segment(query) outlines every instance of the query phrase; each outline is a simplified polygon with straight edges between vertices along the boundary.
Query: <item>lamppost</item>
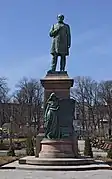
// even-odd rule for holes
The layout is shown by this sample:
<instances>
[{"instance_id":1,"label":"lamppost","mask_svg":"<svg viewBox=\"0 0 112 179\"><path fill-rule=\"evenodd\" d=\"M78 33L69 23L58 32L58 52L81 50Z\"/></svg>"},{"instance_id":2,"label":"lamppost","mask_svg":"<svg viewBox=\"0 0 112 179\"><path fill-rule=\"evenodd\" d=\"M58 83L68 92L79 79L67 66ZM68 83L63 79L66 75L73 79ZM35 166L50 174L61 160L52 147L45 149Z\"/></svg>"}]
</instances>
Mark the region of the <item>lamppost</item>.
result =
<instances>
[{"instance_id":1,"label":"lamppost","mask_svg":"<svg viewBox=\"0 0 112 179\"><path fill-rule=\"evenodd\" d=\"M108 117L108 136L110 140L112 133L111 129L112 123L112 110L111 112L112 103L111 105L112 101L110 98L105 104L106 105L109 112ZM111 96L112 94L112 88L110 92L111 92Z\"/></svg>"},{"instance_id":2,"label":"lamppost","mask_svg":"<svg viewBox=\"0 0 112 179\"><path fill-rule=\"evenodd\" d=\"M3 128L0 128L0 143L3 144Z\"/></svg>"},{"instance_id":3,"label":"lamppost","mask_svg":"<svg viewBox=\"0 0 112 179\"><path fill-rule=\"evenodd\" d=\"M39 127L39 123L38 119L39 121L37 113L35 113L35 117L33 117L33 120L32 120L34 128L34 137L35 135L35 138L38 133Z\"/></svg>"},{"instance_id":4,"label":"lamppost","mask_svg":"<svg viewBox=\"0 0 112 179\"><path fill-rule=\"evenodd\" d=\"M12 138L12 132L13 134L12 129L13 121L13 117L11 115L10 120L10 148L12 148L12 143L13 145Z\"/></svg>"},{"instance_id":5,"label":"lamppost","mask_svg":"<svg viewBox=\"0 0 112 179\"><path fill-rule=\"evenodd\" d=\"M30 126L28 122L26 123L27 131L27 141L26 154L31 156L34 155L34 150L32 138L31 133Z\"/></svg>"},{"instance_id":6,"label":"lamppost","mask_svg":"<svg viewBox=\"0 0 112 179\"><path fill-rule=\"evenodd\" d=\"M13 117L11 115L10 120L10 144L8 154L10 156L15 156L15 154L12 140L12 127L13 121Z\"/></svg>"},{"instance_id":7,"label":"lamppost","mask_svg":"<svg viewBox=\"0 0 112 179\"><path fill-rule=\"evenodd\" d=\"M32 118L33 130L33 134L35 137L35 130L36 126L35 125L35 118L33 116Z\"/></svg>"},{"instance_id":8,"label":"lamppost","mask_svg":"<svg viewBox=\"0 0 112 179\"><path fill-rule=\"evenodd\" d=\"M27 137L29 137L29 131L30 133L29 128L29 123L27 121L26 125L27 129Z\"/></svg>"}]
</instances>

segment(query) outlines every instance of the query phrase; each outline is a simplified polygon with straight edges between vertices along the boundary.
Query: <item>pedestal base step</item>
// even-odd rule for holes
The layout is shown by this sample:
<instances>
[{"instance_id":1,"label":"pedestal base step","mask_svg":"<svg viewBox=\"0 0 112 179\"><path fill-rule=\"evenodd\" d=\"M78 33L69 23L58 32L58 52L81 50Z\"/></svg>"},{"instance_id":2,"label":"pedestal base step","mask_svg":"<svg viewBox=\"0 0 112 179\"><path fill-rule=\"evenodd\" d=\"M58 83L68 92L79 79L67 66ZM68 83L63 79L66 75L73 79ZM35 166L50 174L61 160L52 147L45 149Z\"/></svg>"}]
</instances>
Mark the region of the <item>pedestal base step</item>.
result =
<instances>
[{"instance_id":1,"label":"pedestal base step","mask_svg":"<svg viewBox=\"0 0 112 179\"><path fill-rule=\"evenodd\" d=\"M40 158L45 158L43 159L47 158L45 159L52 158L73 158L74 157L73 153L67 153L53 152L55 153L51 152L52 153L48 152L50 153L41 152L39 155Z\"/></svg>"},{"instance_id":2,"label":"pedestal base step","mask_svg":"<svg viewBox=\"0 0 112 179\"><path fill-rule=\"evenodd\" d=\"M19 161L19 164L26 164L31 165L46 166L72 166L87 165L100 163L96 161L91 158L37 158L33 156L28 156L23 158L22 157Z\"/></svg>"},{"instance_id":3,"label":"pedestal base step","mask_svg":"<svg viewBox=\"0 0 112 179\"><path fill-rule=\"evenodd\" d=\"M46 171L81 171L96 170L111 170L111 167L109 165L99 162L98 164L98 162L95 164L82 165L74 166L47 166L35 165L23 164L19 164L18 160L17 162L16 160L15 162L5 165L2 167L0 168L3 169L12 169L27 170L31 170L29 171L33 170Z\"/></svg>"}]
</instances>

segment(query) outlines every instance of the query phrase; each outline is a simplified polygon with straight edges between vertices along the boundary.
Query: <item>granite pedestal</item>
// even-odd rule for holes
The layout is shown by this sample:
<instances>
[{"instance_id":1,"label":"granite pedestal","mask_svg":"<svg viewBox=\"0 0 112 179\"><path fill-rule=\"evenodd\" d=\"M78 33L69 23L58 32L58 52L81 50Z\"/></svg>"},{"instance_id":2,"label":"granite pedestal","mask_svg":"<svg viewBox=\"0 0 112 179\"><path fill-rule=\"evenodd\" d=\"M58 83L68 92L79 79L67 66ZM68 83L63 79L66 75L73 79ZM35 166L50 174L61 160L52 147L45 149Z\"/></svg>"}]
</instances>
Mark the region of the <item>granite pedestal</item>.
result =
<instances>
[{"instance_id":1,"label":"granite pedestal","mask_svg":"<svg viewBox=\"0 0 112 179\"><path fill-rule=\"evenodd\" d=\"M73 85L74 80L70 78L69 77L67 73L68 72L49 72L51 73L46 73L48 74L44 77L46 78L41 79L41 83L44 88L44 104L46 104L46 102L51 93L55 93L58 98L61 99L70 99L70 89ZM41 141L41 150L39 156L39 157L44 158L70 158L76 156L76 154L74 154L74 150L75 151L73 146L73 138L71 139L67 138L69 139L57 140L45 140L45 139ZM62 116L63 120L65 119ZM61 120L62 122L62 119Z\"/></svg>"},{"instance_id":2,"label":"granite pedestal","mask_svg":"<svg viewBox=\"0 0 112 179\"><path fill-rule=\"evenodd\" d=\"M41 150L39 154L39 158L73 158L74 156L73 150L72 148L73 144L72 140L51 140L45 139L41 141Z\"/></svg>"},{"instance_id":3,"label":"granite pedestal","mask_svg":"<svg viewBox=\"0 0 112 179\"><path fill-rule=\"evenodd\" d=\"M73 87L74 80L70 78L69 77L67 73L68 72L56 72L52 73L47 73L47 75L45 76L46 77L40 80L42 85L44 88L44 103L46 103L46 101L51 93L53 92L57 95L56 96L62 99L64 98L67 99L65 98L70 98L70 88Z\"/></svg>"}]
</instances>

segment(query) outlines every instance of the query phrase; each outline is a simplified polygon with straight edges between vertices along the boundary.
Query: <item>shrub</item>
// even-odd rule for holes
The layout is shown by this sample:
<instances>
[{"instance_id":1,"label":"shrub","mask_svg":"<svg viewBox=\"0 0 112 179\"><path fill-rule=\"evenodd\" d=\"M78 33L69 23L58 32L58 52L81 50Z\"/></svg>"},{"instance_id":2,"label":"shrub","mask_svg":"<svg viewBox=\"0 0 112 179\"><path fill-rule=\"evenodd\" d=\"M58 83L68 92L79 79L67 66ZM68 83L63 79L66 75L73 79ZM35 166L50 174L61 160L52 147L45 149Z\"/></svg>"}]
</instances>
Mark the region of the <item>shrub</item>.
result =
<instances>
[{"instance_id":1,"label":"shrub","mask_svg":"<svg viewBox=\"0 0 112 179\"><path fill-rule=\"evenodd\" d=\"M16 142L18 141L14 142L14 143L15 150L19 150L23 148L22 147L21 142Z\"/></svg>"},{"instance_id":2,"label":"shrub","mask_svg":"<svg viewBox=\"0 0 112 179\"><path fill-rule=\"evenodd\" d=\"M84 155L87 156L91 156L89 157L93 158L93 154L90 140L91 139L87 138L86 137L85 142Z\"/></svg>"},{"instance_id":3,"label":"shrub","mask_svg":"<svg viewBox=\"0 0 112 179\"><path fill-rule=\"evenodd\" d=\"M108 140L111 142L112 142L112 137Z\"/></svg>"},{"instance_id":4,"label":"shrub","mask_svg":"<svg viewBox=\"0 0 112 179\"><path fill-rule=\"evenodd\" d=\"M9 145L2 143L0 143L0 150L8 150L9 149Z\"/></svg>"},{"instance_id":5,"label":"shrub","mask_svg":"<svg viewBox=\"0 0 112 179\"><path fill-rule=\"evenodd\" d=\"M33 141L31 137L28 137L26 141L26 154L29 156L34 156L35 155L34 152L34 148Z\"/></svg>"},{"instance_id":6,"label":"shrub","mask_svg":"<svg viewBox=\"0 0 112 179\"><path fill-rule=\"evenodd\" d=\"M8 156L15 156L14 146L10 146L9 149L9 151L7 153Z\"/></svg>"},{"instance_id":7,"label":"shrub","mask_svg":"<svg viewBox=\"0 0 112 179\"><path fill-rule=\"evenodd\" d=\"M107 153L107 158L108 158L112 159L112 149L109 149Z\"/></svg>"}]
</instances>

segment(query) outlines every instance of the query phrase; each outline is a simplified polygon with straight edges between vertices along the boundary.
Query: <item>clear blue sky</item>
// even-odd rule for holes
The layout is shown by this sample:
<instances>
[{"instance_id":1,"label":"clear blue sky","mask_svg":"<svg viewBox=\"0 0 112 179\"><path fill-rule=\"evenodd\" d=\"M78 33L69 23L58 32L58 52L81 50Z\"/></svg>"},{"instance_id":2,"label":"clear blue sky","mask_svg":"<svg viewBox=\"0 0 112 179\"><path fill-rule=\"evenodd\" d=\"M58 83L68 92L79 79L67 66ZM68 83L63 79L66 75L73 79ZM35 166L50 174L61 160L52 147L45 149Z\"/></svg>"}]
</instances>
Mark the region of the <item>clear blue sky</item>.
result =
<instances>
[{"instance_id":1,"label":"clear blue sky","mask_svg":"<svg viewBox=\"0 0 112 179\"><path fill-rule=\"evenodd\" d=\"M112 79L112 0L0 0L0 76L8 77L9 81L9 86L13 91L15 83L24 76L38 78L38 79L44 77L46 73L50 66L51 59L50 52L51 40L48 35L51 25L56 22L56 18L57 14L63 13L65 16L65 21L70 24L71 28L72 36L72 46L70 51L70 55L67 60L67 69L70 76L74 77L78 75L83 76L91 76L93 79L98 80Z\"/></svg>"}]
</instances>

